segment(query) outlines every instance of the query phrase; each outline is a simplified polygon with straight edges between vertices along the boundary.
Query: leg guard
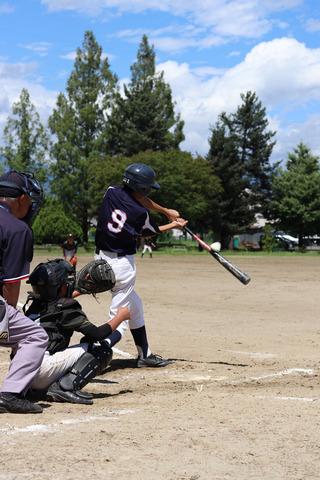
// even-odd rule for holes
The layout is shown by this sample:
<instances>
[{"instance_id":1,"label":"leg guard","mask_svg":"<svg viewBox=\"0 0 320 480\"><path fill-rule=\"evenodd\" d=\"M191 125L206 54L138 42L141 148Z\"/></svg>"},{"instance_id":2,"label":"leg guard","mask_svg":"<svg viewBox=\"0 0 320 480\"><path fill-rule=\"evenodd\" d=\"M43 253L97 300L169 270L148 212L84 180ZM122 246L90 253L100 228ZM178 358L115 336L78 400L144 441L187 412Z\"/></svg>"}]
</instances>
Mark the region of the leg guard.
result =
<instances>
[{"instance_id":1,"label":"leg guard","mask_svg":"<svg viewBox=\"0 0 320 480\"><path fill-rule=\"evenodd\" d=\"M60 387L64 390L70 391L73 390L79 390L85 386L89 381L105 369L109 364L112 358L112 350L107 342L103 342L100 346L93 346L91 352L87 352L82 355L73 366L71 370L59 380Z\"/></svg>"}]
</instances>

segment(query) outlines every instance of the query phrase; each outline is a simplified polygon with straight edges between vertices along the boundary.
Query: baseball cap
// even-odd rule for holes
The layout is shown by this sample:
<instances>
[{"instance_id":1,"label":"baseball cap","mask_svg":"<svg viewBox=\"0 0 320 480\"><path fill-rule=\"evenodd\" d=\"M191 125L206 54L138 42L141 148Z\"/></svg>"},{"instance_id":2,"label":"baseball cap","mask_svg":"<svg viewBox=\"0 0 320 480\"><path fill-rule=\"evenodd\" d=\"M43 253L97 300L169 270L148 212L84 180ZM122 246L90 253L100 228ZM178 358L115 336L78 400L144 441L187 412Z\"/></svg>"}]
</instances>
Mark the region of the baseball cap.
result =
<instances>
[{"instance_id":1,"label":"baseball cap","mask_svg":"<svg viewBox=\"0 0 320 480\"><path fill-rule=\"evenodd\" d=\"M26 180L23 174L15 171L9 171L0 177L0 196L6 197L15 198L23 194L27 193L26 184Z\"/></svg>"}]
</instances>

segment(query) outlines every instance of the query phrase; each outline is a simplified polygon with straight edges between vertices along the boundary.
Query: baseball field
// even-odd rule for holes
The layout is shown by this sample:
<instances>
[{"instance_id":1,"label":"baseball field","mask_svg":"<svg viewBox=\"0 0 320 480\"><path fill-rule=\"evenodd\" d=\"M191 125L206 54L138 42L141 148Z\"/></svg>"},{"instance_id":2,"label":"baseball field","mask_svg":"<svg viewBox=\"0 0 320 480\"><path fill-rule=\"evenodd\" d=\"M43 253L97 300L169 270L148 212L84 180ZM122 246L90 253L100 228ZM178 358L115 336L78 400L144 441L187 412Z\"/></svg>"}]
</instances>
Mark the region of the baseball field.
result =
<instances>
[{"instance_id":1,"label":"baseball field","mask_svg":"<svg viewBox=\"0 0 320 480\"><path fill-rule=\"evenodd\" d=\"M40 415L1 414L1 459L0 480L73 480L79 478L89 480L107 479L128 480L247 480L252 479L277 480L320 479L320 400L319 369L320 347L320 256L252 256L232 257L232 261L252 276L249 286L244 286L205 253L197 256L154 255L153 259L138 257L137 291L143 297L149 340L153 351L176 361L164 369L136 369L134 361L136 353L130 331L118 346L110 370L87 385L86 390L94 393L94 406L41 402L45 412ZM110 299L107 292L96 299L82 296L80 300L91 321L100 324L105 321ZM1 379L8 367L8 350L0 349ZM81 256L79 267L91 260L91 256ZM32 266L46 258L37 256ZM21 301L28 288L24 284Z\"/></svg>"}]
</instances>

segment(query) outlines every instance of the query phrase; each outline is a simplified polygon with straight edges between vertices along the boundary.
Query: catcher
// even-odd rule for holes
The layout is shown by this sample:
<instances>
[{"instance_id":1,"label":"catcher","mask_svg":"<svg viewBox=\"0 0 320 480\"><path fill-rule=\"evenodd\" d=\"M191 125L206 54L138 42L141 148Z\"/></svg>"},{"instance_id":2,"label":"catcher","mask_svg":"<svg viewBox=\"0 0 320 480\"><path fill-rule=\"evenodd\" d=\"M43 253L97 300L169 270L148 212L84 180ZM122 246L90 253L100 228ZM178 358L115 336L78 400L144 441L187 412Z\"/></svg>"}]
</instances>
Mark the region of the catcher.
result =
<instances>
[{"instance_id":1,"label":"catcher","mask_svg":"<svg viewBox=\"0 0 320 480\"><path fill-rule=\"evenodd\" d=\"M118 311L117 315L110 321L100 326L96 326L89 321L78 302L71 295L77 296L82 293L96 293L112 289L115 283L114 273L106 261L97 261L91 262L79 272L75 280L73 267L62 258L38 264L31 274L27 283L31 284L33 292L29 297L24 309L26 315L41 325L47 333L49 338L48 347L38 374L31 385L31 390L37 390L46 391L47 398L53 401L86 404L93 404L92 395L81 390L88 382L108 366L112 357L112 350L107 342L102 341L119 326L122 321L128 318L128 312L125 308ZM80 344L68 347L74 331L81 332L84 336Z\"/></svg>"}]
</instances>

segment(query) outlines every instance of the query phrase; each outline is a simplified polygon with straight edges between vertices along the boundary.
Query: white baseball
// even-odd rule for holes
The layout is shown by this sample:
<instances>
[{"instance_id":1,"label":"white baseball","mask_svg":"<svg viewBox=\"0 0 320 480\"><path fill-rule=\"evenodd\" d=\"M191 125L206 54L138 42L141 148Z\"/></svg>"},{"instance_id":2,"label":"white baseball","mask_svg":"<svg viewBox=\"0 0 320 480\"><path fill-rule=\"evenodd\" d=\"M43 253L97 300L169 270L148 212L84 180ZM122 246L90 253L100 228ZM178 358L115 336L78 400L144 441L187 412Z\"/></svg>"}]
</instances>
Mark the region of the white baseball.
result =
<instances>
[{"instance_id":1,"label":"white baseball","mask_svg":"<svg viewBox=\"0 0 320 480\"><path fill-rule=\"evenodd\" d=\"M215 242L210 245L210 246L213 251L215 251L219 252L221 249L221 243L219 242Z\"/></svg>"}]
</instances>

